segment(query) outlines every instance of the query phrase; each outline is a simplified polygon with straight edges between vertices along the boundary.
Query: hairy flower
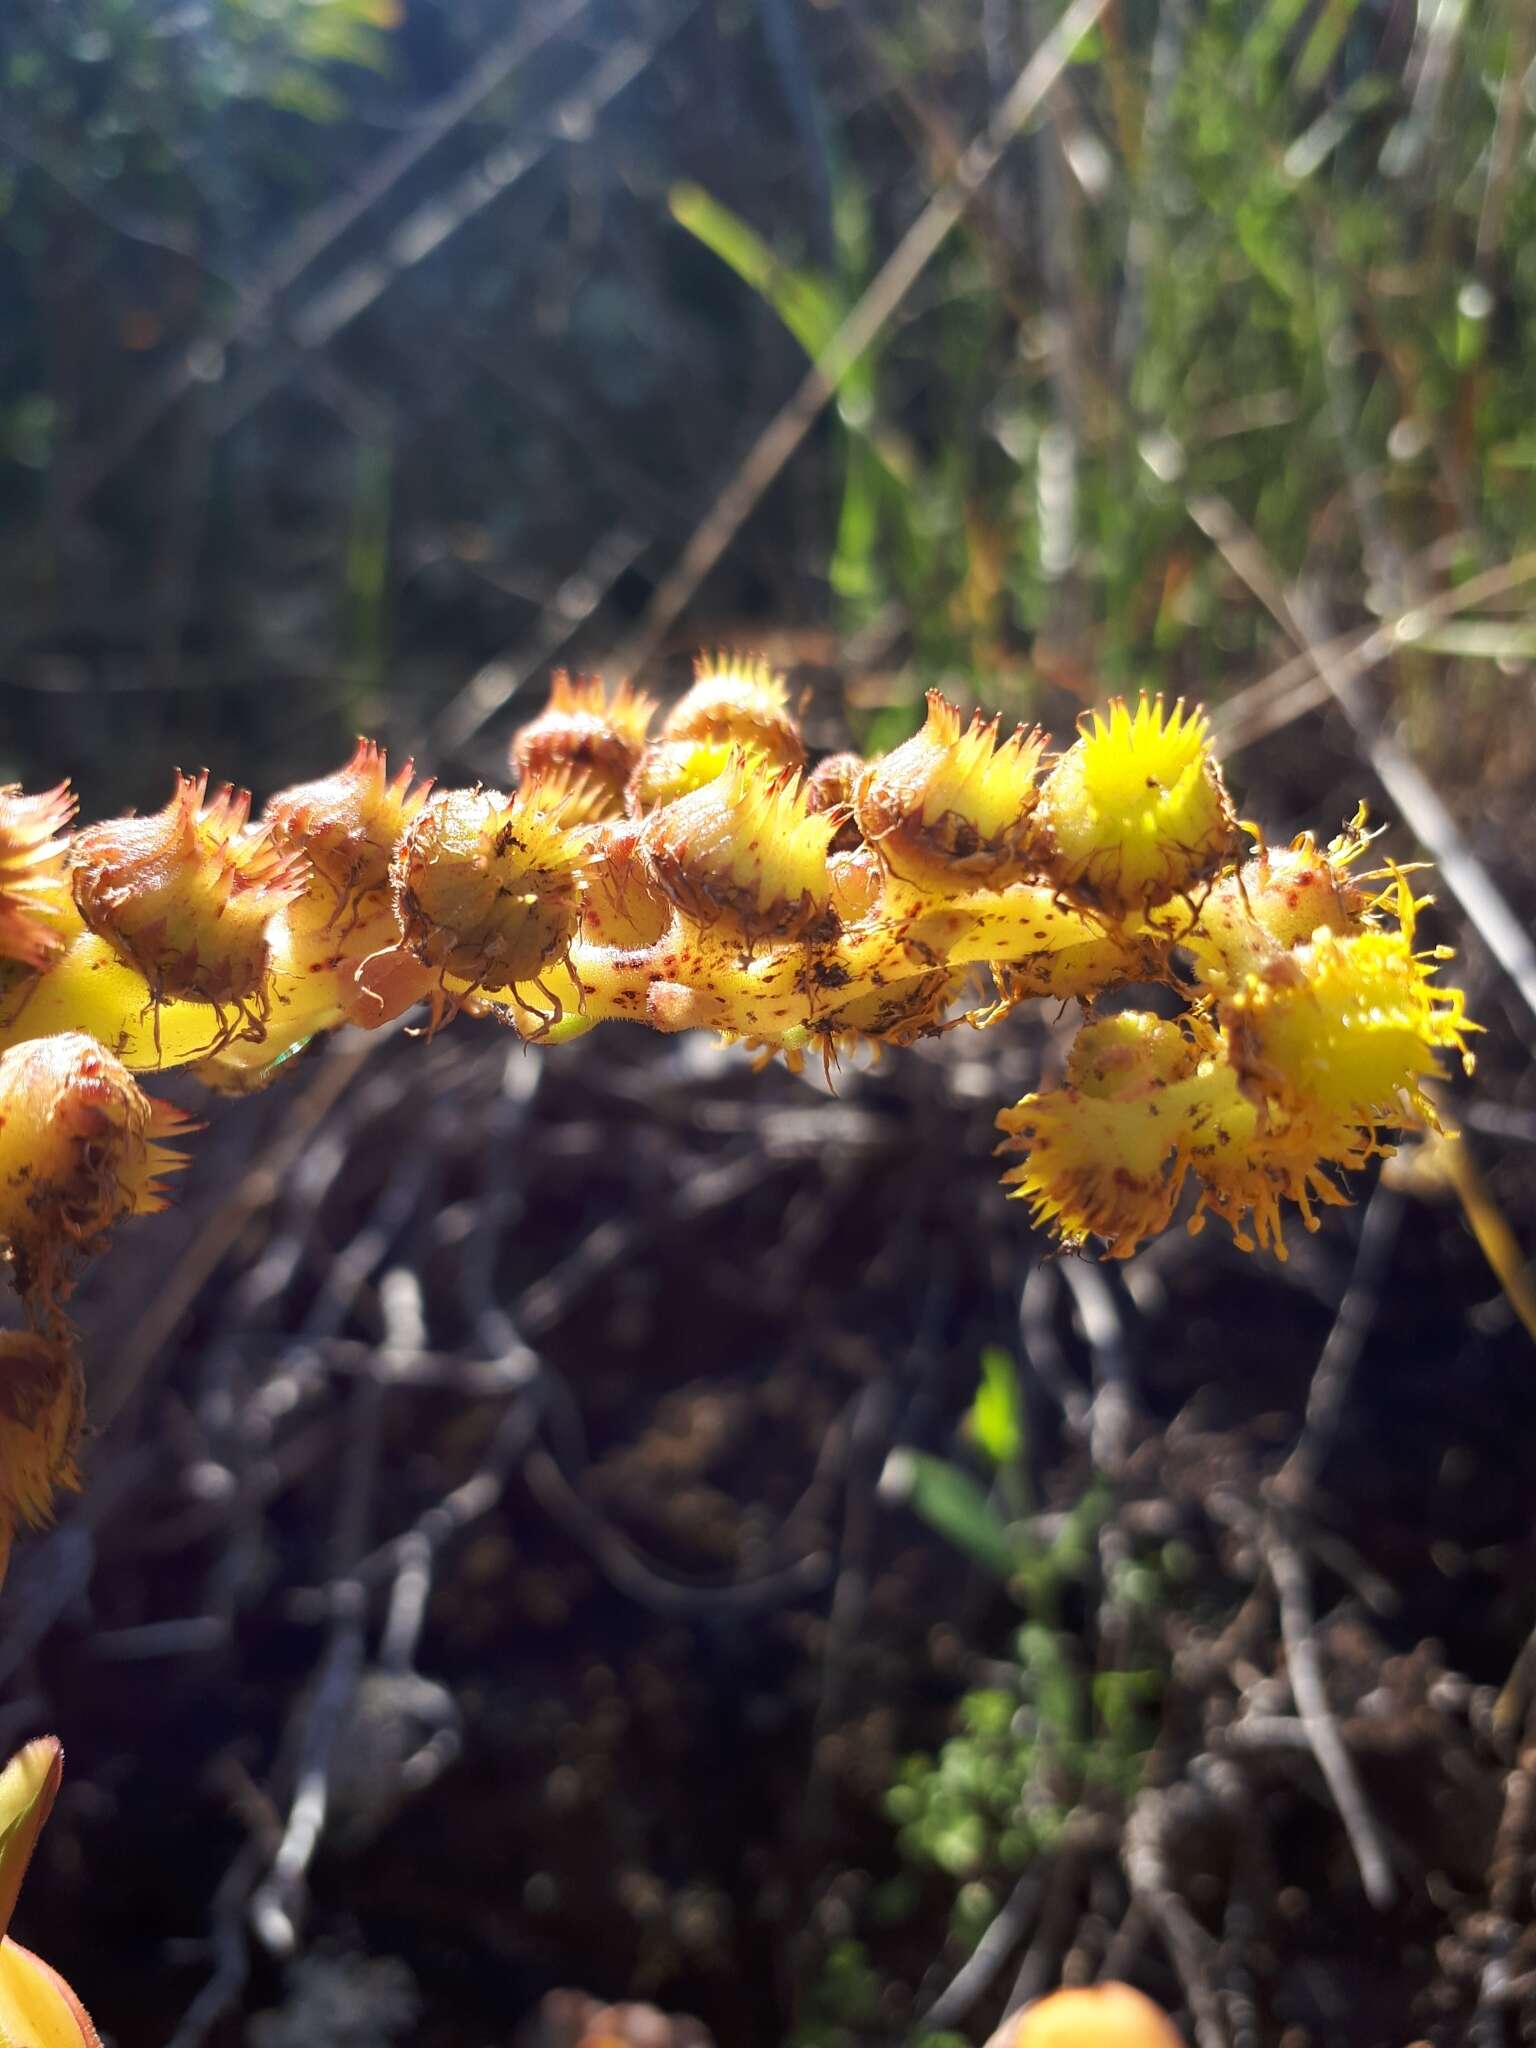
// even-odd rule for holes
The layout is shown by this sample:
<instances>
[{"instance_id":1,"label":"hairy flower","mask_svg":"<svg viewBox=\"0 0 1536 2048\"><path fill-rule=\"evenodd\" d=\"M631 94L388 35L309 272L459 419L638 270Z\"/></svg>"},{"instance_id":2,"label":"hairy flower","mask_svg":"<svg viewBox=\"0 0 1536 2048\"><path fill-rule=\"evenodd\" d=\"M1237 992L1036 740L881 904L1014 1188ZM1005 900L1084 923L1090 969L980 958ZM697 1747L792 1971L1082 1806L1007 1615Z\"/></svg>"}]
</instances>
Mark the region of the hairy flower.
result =
<instances>
[{"instance_id":1,"label":"hairy flower","mask_svg":"<svg viewBox=\"0 0 1536 2048\"><path fill-rule=\"evenodd\" d=\"M18 784L0 788L0 957L37 970L47 966L63 945L60 927L70 899L64 872L65 847L57 838L75 814L76 801L66 782L45 793L25 796Z\"/></svg>"},{"instance_id":2,"label":"hairy flower","mask_svg":"<svg viewBox=\"0 0 1536 2048\"><path fill-rule=\"evenodd\" d=\"M740 749L723 776L649 815L639 845L661 891L700 926L719 923L748 940L803 937L825 916L832 898L827 851L838 821L831 814L811 811L802 779L794 770L772 771Z\"/></svg>"},{"instance_id":3,"label":"hairy flower","mask_svg":"<svg viewBox=\"0 0 1536 2048\"><path fill-rule=\"evenodd\" d=\"M471 990L493 990L537 983L544 968L567 957L580 915L584 872L592 856L585 834L569 825L559 804L534 784L510 797L485 790L447 792L431 800L402 838L393 865L395 906L405 948L417 961Z\"/></svg>"},{"instance_id":4,"label":"hairy flower","mask_svg":"<svg viewBox=\"0 0 1536 2048\"><path fill-rule=\"evenodd\" d=\"M96 1040L78 1031L23 1042L0 1055L0 1237L9 1242L18 1286L36 1313L47 1316L65 1296L73 1257L98 1249L114 1223L122 1216L155 1212L165 1202L158 1176L183 1164L181 1157L162 1142L189 1127L182 1113L147 1096L124 1066Z\"/></svg>"},{"instance_id":5,"label":"hairy flower","mask_svg":"<svg viewBox=\"0 0 1536 2048\"><path fill-rule=\"evenodd\" d=\"M1003 1175L1015 1198L1029 1201L1035 1222L1049 1227L1068 1247L1077 1248L1091 1235L1104 1239L1109 1257L1124 1257L1167 1225L1181 1190L1186 1168L1179 1087L1194 1066L1194 1053L1178 1026L1142 1013L1130 1013L1084 1026L1069 1058L1067 1086L1027 1097L996 1119L1005 1136L1003 1153L1024 1152L1024 1162Z\"/></svg>"},{"instance_id":6,"label":"hairy flower","mask_svg":"<svg viewBox=\"0 0 1536 2048\"><path fill-rule=\"evenodd\" d=\"M1040 798L1040 845L1049 874L1074 896L1119 915L1160 904L1210 878L1231 855L1236 825L1211 747L1208 722L1203 711L1186 712L1181 700L1168 715L1161 699L1142 696L1133 713L1121 699L1111 700L1107 717L1095 711L1080 722L1080 737L1047 776Z\"/></svg>"},{"instance_id":7,"label":"hairy flower","mask_svg":"<svg viewBox=\"0 0 1536 2048\"><path fill-rule=\"evenodd\" d=\"M917 887L952 893L1012 879L1024 873L1038 791L1035 779L1045 744L1044 734L1019 727L1005 739L1000 736L1000 717L984 722L979 713L963 726L957 708L936 691L928 694L926 721L918 734L866 769L859 781L854 805L860 830L893 874Z\"/></svg>"},{"instance_id":8,"label":"hairy flower","mask_svg":"<svg viewBox=\"0 0 1536 2048\"><path fill-rule=\"evenodd\" d=\"M628 681L621 681L610 696L600 676L571 676L561 670L555 674L545 710L515 734L510 749L510 764L520 784L544 780L557 770L584 771L603 802L591 815L620 817L624 811L625 792L643 750L656 705L655 700L634 691Z\"/></svg>"},{"instance_id":9,"label":"hairy flower","mask_svg":"<svg viewBox=\"0 0 1536 2048\"><path fill-rule=\"evenodd\" d=\"M1295 1116L1313 1105L1332 1118L1362 1124L1434 1121L1423 1084L1440 1076L1439 1051L1454 1051L1471 1070L1463 992L1435 985L1434 975L1446 951L1414 952L1416 904L1406 879L1399 877L1391 894L1399 930L1367 929L1342 935L1320 929L1310 942L1274 955L1248 974L1220 1007L1233 1066L1250 1095Z\"/></svg>"},{"instance_id":10,"label":"hairy flower","mask_svg":"<svg viewBox=\"0 0 1536 2048\"><path fill-rule=\"evenodd\" d=\"M798 768L804 764L804 746L795 720L789 711L786 681L762 660L721 654L712 659L700 658L695 665L695 682L666 716L660 733L663 742L722 742L750 747L777 767Z\"/></svg>"},{"instance_id":11,"label":"hairy flower","mask_svg":"<svg viewBox=\"0 0 1536 2048\"><path fill-rule=\"evenodd\" d=\"M249 794L224 785L207 804L207 774L179 777L167 808L146 818L126 817L78 832L69 853L75 901L83 921L145 979L155 1002L189 1000L260 1017L265 1009L264 987L269 961L267 926L275 914L303 891L308 871L303 856L278 846L269 827L248 828Z\"/></svg>"}]
</instances>

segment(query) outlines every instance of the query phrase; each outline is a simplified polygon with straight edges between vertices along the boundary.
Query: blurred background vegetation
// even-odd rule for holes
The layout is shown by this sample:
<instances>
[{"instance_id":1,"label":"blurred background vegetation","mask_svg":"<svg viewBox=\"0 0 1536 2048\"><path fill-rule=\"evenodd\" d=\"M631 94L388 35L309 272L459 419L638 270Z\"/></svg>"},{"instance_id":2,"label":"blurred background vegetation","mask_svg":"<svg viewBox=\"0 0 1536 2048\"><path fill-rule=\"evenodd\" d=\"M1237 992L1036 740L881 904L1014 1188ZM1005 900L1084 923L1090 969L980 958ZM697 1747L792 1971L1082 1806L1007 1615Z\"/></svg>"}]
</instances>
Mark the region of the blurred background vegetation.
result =
<instances>
[{"instance_id":1,"label":"blurred background vegetation","mask_svg":"<svg viewBox=\"0 0 1536 2048\"><path fill-rule=\"evenodd\" d=\"M1246 1847L1157 1864L1196 1914L1148 1984L1185 2011L1190 1947L1215 1984L1200 2040L1393 2048L1536 2017L1536 1961L1517 1898L1523 1839L1488 1877L1513 1738L1490 1707L1532 1626L1530 1315L1536 875L1536 13L1526 0L1107 0L959 223L899 294L886 268L1063 12L1053 0L11 0L0 11L0 780L76 781L87 816L160 802L175 763L270 789L326 770L366 730L444 778L496 780L555 663L680 683L698 645L762 649L790 674L816 746L894 744L932 686L1055 729L1118 687L1198 695L1216 712L1243 809L1278 829L1336 826L1364 793L1447 871L1442 922L1489 1038L1464 1116L1474 1177L1388 1188L1276 1270L1178 1235L1108 1285L1042 1265L994 1186L992 1111L1053 1056L1044 1038L922 1050L818 1092L679 1043L586 1042L548 1061L475 1038L389 1049L341 1120L272 1096L222 1109L182 1209L146 1228L81 1302L88 1348L109 1353L90 1496L12 1575L0 1724L61 1726L75 1775L28 1894L36 1939L124 2044L500 2043L553 1983L692 2004L734 2048L983 2038L1007 1991L1138 1957L1154 1921L1118 1830L1143 1781L1206 1797L1210 1711L1276 1721L1294 1652L1262 1590L1297 1585L1264 1504L1320 1355L1358 1368L1354 1416L1314 1458L1304 1520L1328 1680L1347 1702L1395 1701L1402 1783L1376 1760L1405 1899L1383 1918L1287 1764L1253 1796L1273 1829L1286 1924L1263 1925ZM494 1530L435 1568L419 1679L416 1636L369 1678L422 1684L411 1738L462 1733L465 1760L399 1821L406 1715L375 1713L377 1798L315 1882L310 1952L286 1971L242 1932L324 1678L333 1481L412 1217L434 1371L407 1425L370 1437L378 1541L485 1468ZM465 1293L472 1243L500 1313L541 1348L540 1417L502 1442ZM874 334L780 466L759 439L856 306ZM699 1590L761 1571L771 1596ZM322 1061L302 1105L351 1084Z\"/></svg>"}]
</instances>

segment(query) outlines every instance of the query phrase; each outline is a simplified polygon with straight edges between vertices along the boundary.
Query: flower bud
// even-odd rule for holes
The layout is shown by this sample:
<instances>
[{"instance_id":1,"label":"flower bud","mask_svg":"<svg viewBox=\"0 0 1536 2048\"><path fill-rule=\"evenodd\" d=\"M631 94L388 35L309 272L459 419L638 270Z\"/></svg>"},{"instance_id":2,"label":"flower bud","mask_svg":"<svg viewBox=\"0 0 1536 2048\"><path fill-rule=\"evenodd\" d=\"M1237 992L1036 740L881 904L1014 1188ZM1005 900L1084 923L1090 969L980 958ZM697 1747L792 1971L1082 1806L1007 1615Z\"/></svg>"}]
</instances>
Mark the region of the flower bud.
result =
<instances>
[{"instance_id":1,"label":"flower bud","mask_svg":"<svg viewBox=\"0 0 1536 2048\"><path fill-rule=\"evenodd\" d=\"M473 989L496 989L537 981L542 968L567 956L580 916L584 872L591 855L583 833L570 827L536 784L509 797L482 789L446 792L432 799L402 837L393 865L395 905L405 949L424 965Z\"/></svg>"},{"instance_id":2,"label":"flower bud","mask_svg":"<svg viewBox=\"0 0 1536 2048\"><path fill-rule=\"evenodd\" d=\"M726 773L703 788L650 814L639 843L659 888L688 918L705 927L718 922L747 940L804 938L827 914L832 894L826 851L836 828L836 818L810 812L801 778L794 770L773 772L738 749Z\"/></svg>"},{"instance_id":3,"label":"flower bud","mask_svg":"<svg viewBox=\"0 0 1536 2048\"><path fill-rule=\"evenodd\" d=\"M120 1216L155 1212L165 1204L157 1175L181 1166L183 1158L160 1142L189 1127L183 1113L146 1095L123 1065L94 1039L79 1031L19 1043L0 1056L0 1235L10 1243L18 1288L30 1305L51 1309L67 1295L71 1256L95 1250Z\"/></svg>"},{"instance_id":4,"label":"flower bud","mask_svg":"<svg viewBox=\"0 0 1536 2048\"><path fill-rule=\"evenodd\" d=\"M1039 817L1041 857L1051 878L1074 898L1117 916L1147 908L1189 891L1214 874L1230 855L1237 834L1234 817L1210 745L1208 722L1203 712L1186 713L1181 699L1168 716L1161 700L1142 697L1133 713L1121 699L1112 699L1107 717L1095 711L1080 722L1080 738L1055 765L1041 790Z\"/></svg>"},{"instance_id":5,"label":"flower bud","mask_svg":"<svg viewBox=\"0 0 1536 2048\"><path fill-rule=\"evenodd\" d=\"M776 767L798 768L804 764L804 746L797 726L788 709L786 681L763 661L722 655L709 660L700 657L695 666L695 682L664 719L661 736L667 742L722 742L751 747Z\"/></svg>"},{"instance_id":6,"label":"flower bud","mask_svg":"<svg viewBox=\"0 0 1536 2048\"><path fill-rule=\"evenodd\" d=\"M929 693L923 729L883 759L866 767L856 791L855 808L860 831L893 874L921 889L956 893L1023 875L1037 797L1036 773L1045 743L1044 734L1019 728L1001 740L999 718L984 722L978 714L963 728L957 708L935 691Z\"/></svg>"},{"instance_id":7,"label":"flower bud","mask_svg":"<svg viewBox=\"0 0 1536 2048\"><path fill-rule=\"evenodd\" d=\"M69 891L64 875L65 847L56 837L72 819L77 804L66 782L43 794L28 796L15 784L0 789L0 957L39 970L55 957L64 942L61 926L69 922Z\"/></svg>"},{"instance_id":8,"label":"flower bud","mask_svg":"<svg viewBox=\"0 0 1536 2048\"><path fill-rule=\"evenodd\" d=\"M542 781L558 768L584 771L602 798L601 807L593 810L593 817L623 815L625 791L643 750L656 701L633 691L628 681L621 681L610 698L599 676L573 677L561 670L554 675L545 711L513 735L510 764L520 784Z\"/></svg>"},{"instance_id":9,"label":"flower bud","mask_svg":"<svg viewBox=\"0 0 1536 2048\"><path fill-rule=\"evenodd\" d=\"M92 827L75 835L70 856L75 901L87 927L108 941L122 959L144 977L156 1002L186 1000L262 1014L269 957L266 932L273 915L301 893L308 873L302 856L277 847L267 827L248 829L249 794L226 785L205 805L207 773L192 779L180 776L167 808L146 818L128 817Z\"/></svg>"},{"instance_id":10,"label":"flower bud","mask_svg":"<svg viewBox=\"0 0 1536 2048\"><path fill-rule=\"evenodd\" d=\"M1362 812L1324 851L1309 831L1301 834L1285 850L1262 849L1235 871L1221 877L1201 899L1187 930L1173 933L1192 956L1204 980L1220 985L1259 967L1277 950L1302 944L1323 928L1341 936L1362 929L1369 904L1367 893L1350 875L1350 866L1372 842Z\"/></svg>"},{"instance_id":11,"label":"flower bud","mask_svg":"<svg viewBox=\"0 0 1536 2048\"><path fill-rule=\"evenodd\" d=\"M283 790L270 798L264 812L279 847L307 855L313 878L311 893L332 925L344 912L355 921L388 904L391 859L403 833L419 815L432 785L430 780L412 788L413 765L410 761L390 780L385 750L360 737L348 763L330 776Z\"/></svg>"}]
</instances>

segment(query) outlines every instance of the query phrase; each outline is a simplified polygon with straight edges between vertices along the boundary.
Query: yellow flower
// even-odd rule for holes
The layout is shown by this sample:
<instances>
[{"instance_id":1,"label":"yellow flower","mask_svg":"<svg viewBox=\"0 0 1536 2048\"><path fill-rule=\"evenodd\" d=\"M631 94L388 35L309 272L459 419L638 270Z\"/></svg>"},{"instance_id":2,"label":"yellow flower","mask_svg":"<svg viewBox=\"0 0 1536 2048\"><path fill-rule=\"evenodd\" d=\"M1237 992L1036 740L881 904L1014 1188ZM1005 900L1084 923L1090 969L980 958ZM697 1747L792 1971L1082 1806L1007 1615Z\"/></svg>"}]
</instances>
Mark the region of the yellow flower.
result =
<instances>
[{"instance_id":1,"label":"yellow flower","mask_svg":"<svg viewBox=\"0 0 1536 2048\"><path fill-rule=\"evenodd\" d=\"M1473 1062L1466 1041L1471 1030L1461 990L1436 986L1434 976L1445 951L1414 952L1416 903L1406 880L1399 876L1389 896L1400 927L1395 931L1372 928L1342 935L1321 929L1310 942L1273 956L1245 978L1220 1008L1233 1066L1254 1100L1273 1101L1294 1115L1315 1106L1333 1119L1361 1124L1434 1122L1422 1083L1440 1076L1439 1051L1456 1051L1469 1071Z\"/></svg>"},{"instance_id":2,"label":"yellow flower","mask_svg":"<svg viewBox=\"0 0 1536 2048\"><path fill-rule=\"evenodd\" d=\"M1003 1175L1015 1198L1029 1201L1034 1221L1048 1227L1070 1250L1080 1247L1090 1235L1104 1239L1108 1257L1126 1257L1169 1222L1185 1179L1181 1083L1195 1062L1180 1027L1143 1013L1131 1013L1085 1025L1069 1057L1068 1086L1028 1096L996 1119L1006 1136L1001 1152L1025 1152L1024 1162Z\"/></svg>"},{"instance_id":3,"label":"yellow flower","mask_svg":"<svg viewBox=\"0 0 1536 2048\"><path fill-rule=\"evenodd\" d=\"M796 771L775 771L738 748L725 773L698 790L650 813L640 837L640 848L660 890L694 923L706 927L716 925L747 940L802 938L827 917L832 890L827 851L837 828L836 815L810 810L804 782Z\"/></svg>"},{"instance_id":4,"label":"yellow flower","mask_svg":"<svg viewBox=\"0 0 1536 2048\"><path fill-rule=\"evenodd\" d=\"M405 952L456 986L454 997L480 989L496 991L539 982L543 970L567 958L578 925L586 869L592 856L586 834L569 826L558 792L552 798L537 782L509 797L483 790L446 792L432 799L402 837L393 865L395 905ZM563 1003L551 996L558 1015Z\"/></svg>"},{"instance_id":5,"label":"yellow flower","mask_svg":"<svg viewBox=\"0 0 1536 2048\"><path fill-rule=\"evenodd\" d=\"M729 739L663 740L647 745L640 756L626 789L626 809L631 817L641 817L700 788L724 773L738 749Z\"/></svg>"},{"instance_id":6,"label":"yellow flower","mask_svg":"<svg viewBox=\"0 0 1536 2048\"><path fill-rule=\"evenodd\" d=\"M1080 723L1080 737L1048 775L1040 796L1040 846L1047 871L1070 893L1115 915L1145 909L1192 890L1215 873L1230 855L1237 827L1216 763L1204 711L1186 713L1181 699L1167 715L1161 698L1140 697L1133 713L1121 699L1111 700L1107 717L1095 711Z\"/></svg>"},{"instance_id":7,"label":"yellow flower","mask_svg":"<svg viewBox=\"0 0 1536 2048\"><path fill-rule=\"evenodd\" d=\"M30 1856L53 1805L62 1776L62 1747L51 1735L28 1743L0 1772L0 1960L0 2043L6 2048L100 2048L99 2037L75 1992L51 1967L11 1938L8 1932Z\"/></svg>"},{"instance_id":8,"label":"yellow flower","mask_svg":"<svg viewBox=\"0 0 1536 2048\"><path fill-rule=\"evenodd\" d=\"M1045 743L1044 734L1021 727L1002 739L999 716L984 722L979 713L963 727L958 709L936 691L928 693L926 723L914 737L862 771L854 800L859 830L893 874L917 888L949 894L1022 876L1037 796L1036 774Z\"/></svg>"}]
</instances>

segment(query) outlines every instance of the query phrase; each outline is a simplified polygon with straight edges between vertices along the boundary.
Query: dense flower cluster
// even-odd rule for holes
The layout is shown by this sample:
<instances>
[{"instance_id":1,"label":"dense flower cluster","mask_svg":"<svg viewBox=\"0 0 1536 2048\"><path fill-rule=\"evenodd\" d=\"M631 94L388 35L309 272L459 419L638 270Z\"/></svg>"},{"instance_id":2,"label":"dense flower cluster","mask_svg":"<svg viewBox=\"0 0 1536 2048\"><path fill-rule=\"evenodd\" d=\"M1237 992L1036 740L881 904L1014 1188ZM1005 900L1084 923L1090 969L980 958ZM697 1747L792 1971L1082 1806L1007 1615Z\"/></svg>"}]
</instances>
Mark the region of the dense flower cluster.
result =
<instances>
[{"instance_id":1,"label":"dense flower cluster","mask_svg":"<svg viewBox=\"0 0 1536 2048\"><path fill-rule=\"evenodd\" d=\"M68 832L69 792L0 792L0 1227L30 1324L0 1364L0 1564L16 1517L35 1519L71 1472L81 1402L64 1309L74 1266L122 1217L157 1206L178 1116L144 1093L134 1074L184 1065L219 1092L258 1087L309 1039L341 1024L375 1027L421 1004L434 1030L461 1011L494 1016L528 1039L559 1044L610 1018L713 1031L794 1064L997 1021L1026 1000L1079 998L1087 1012L1060 1084L1001 1112L1008 1183L1063 1245L1128 1256L1190 1196L1192 1229L1215 1214L1244 1246L1283 1252L1283 1211L1345 1200L1338 1176L1388 1148L1392 1133L1434 1121L1426 1086L1474 1028L1414 937L1419 902L1401 870L1358 871L1370 839L1359 817L1334 842L1246 852L1201 713L1146 698L1085 717L1075 743L1053 758L1043 734L962 716L935 693L921 731L883 759L808 761L784 683L759 662L703 661L695 684L656 727L656 705L627 687L564 678L511 746L510 790L432 790L366 740L332 776L279 793L253 821L246 794L181 776L164 811Z\"/></svg>"}]
</instances>

